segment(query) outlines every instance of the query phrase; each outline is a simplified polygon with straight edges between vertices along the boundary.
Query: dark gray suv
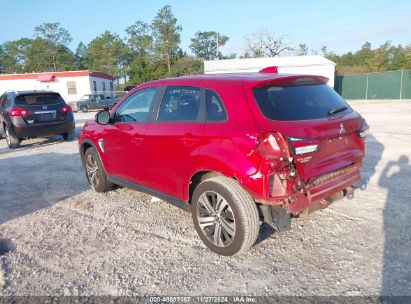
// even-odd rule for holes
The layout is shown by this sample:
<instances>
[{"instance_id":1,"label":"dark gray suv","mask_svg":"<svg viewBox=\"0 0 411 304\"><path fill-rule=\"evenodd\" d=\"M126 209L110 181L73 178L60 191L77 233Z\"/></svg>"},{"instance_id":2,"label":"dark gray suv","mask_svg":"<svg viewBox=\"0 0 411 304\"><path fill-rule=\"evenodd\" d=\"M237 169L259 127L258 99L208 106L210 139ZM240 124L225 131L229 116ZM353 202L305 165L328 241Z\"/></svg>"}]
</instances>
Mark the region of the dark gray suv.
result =
<instances>
[{"instance_id":1,"label":"dark gray suv","mask_svg":"<svg viewBox=\"0 0 411 304\"><path fill-rule=\"evenodd\" d=\"M66 104L64 100L59 93L44 91L23 91L17 92L11 91L3 94L0 98L0 138L6 138L9 148L18 148L23 139L30 138L54 135L62 135L65 140L72 140L75 127L74 117L70 106Z\"/></svg>"}]
</instances>

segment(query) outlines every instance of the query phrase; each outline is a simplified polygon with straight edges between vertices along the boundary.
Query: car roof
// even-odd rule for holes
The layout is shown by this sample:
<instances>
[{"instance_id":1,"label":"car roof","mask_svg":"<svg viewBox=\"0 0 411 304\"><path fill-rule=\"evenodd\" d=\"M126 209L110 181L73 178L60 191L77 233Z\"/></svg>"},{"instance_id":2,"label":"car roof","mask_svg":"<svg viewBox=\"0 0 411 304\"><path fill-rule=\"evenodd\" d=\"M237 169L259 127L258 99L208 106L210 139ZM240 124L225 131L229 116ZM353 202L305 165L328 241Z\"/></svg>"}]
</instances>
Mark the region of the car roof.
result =
<instances>
[{"instance_id":1,"label":"car roof","mask_svg":"<svg viewBox=\"0 0 411 304\"><path fill-rule=\"evenodd\" d=\"M16 95L31 94L57 94L61 95L58 92L41 90L27 90L23 91L14 91L15 95L18 96Z\"/></svg>"},{"instance_id":2,"label":"car roof","mask_svg":"<svg viewBox=\"0 0 411 304\"><path fill-rule=\"evenodd\" d=\"M223 83L221 82L230 83L243 83L250 87L257 87L265 84L286 83L291 83L296 80L301 78L310 79L314 79L316 83L327 83L328 79L322 76L310 75L283 74L277 73L258 73L229 73L213 74L195 75L161 79L149 82L151 84L188 84L194 85L200 83Z\"/></svg>"}]
</instances>

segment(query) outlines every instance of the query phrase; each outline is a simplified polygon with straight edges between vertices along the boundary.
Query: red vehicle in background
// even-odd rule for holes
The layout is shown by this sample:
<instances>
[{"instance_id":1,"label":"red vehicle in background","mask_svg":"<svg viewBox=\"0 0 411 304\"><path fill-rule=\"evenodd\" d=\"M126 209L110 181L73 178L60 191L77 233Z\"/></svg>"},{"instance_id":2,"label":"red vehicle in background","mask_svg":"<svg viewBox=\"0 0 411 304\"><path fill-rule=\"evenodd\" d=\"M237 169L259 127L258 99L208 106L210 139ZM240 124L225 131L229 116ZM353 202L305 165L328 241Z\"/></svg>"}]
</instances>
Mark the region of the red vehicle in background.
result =
<instances>
[{"instance_id":1,"label":"red vehicle in background","mask_svg":"<svg viewBox=\"0 0 411 304\"><path fill-rule=\"evenodd\" d=\"M265 69L263 73L204 75L158 80L139 85L119 102L112 110L99 112L95 120L86 123L79 135L80 153L91 188L99 192L108 191L116 184L142 191L191 210L194 225L201 239L213 251L222 255L232 255L243 252L252 246L257 238L262 220L280 231L289 229L291 217L310 212L345 196L353 197L353 186L359 182L368 125L327 83L327 79L319 76L274 74Z\"/></svg>"}]
</instances>

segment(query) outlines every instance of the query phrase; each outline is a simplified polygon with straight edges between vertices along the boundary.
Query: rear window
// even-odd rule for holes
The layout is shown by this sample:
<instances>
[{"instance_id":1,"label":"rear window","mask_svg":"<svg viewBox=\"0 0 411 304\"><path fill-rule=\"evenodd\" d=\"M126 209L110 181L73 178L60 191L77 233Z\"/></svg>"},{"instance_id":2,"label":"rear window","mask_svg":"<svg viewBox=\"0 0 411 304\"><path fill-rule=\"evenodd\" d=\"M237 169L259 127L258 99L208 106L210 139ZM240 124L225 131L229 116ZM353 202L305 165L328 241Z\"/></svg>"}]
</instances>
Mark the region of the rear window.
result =
<instances>
[{"instance_id":1,"label":"rear window","mask_svg":"<svg viewBox=\"0 0 411 304\"><path fill-rule=\"evenodd\" d=\"M64 102L63 98L57 93L47 93L45 94L26 94L18 95L16 98L16 105L50 105Z\"/></svg>"},{"instance_id":2,"label":"rear window","mask_svg":"<svg viewBox=\"0 0 411 304\"><path fill-rule=\"evenodd\" d=\"M258 105L264 116L272 120L286 121L318 119L328 117L334 115L347 113L353 111L346 103L332 88L325 84L318 85L292 86L272 86L253 89L253 92Z\"/></svg>"}]
</instances>

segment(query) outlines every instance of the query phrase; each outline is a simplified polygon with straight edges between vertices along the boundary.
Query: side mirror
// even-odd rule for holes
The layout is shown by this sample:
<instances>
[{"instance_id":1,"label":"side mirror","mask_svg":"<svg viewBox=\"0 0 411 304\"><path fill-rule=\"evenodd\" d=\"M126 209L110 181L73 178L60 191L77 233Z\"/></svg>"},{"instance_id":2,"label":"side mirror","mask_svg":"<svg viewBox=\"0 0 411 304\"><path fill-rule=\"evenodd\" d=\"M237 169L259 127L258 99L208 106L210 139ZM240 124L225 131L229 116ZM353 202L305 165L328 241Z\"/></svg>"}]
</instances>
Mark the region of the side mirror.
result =
<instances>
[{"instance_id":1,"label":"side mirror","mask_svg":"<svg viewBox=\"0 0 411 304\"><path fill-rule=\"evenodd\" d=\"M110 121L110 115L109 111L101 111L97 113L95 119L98 124L105 125L109 123Z\"/></svg>"}]
</instances>

